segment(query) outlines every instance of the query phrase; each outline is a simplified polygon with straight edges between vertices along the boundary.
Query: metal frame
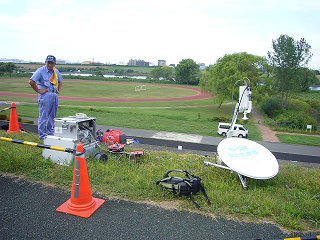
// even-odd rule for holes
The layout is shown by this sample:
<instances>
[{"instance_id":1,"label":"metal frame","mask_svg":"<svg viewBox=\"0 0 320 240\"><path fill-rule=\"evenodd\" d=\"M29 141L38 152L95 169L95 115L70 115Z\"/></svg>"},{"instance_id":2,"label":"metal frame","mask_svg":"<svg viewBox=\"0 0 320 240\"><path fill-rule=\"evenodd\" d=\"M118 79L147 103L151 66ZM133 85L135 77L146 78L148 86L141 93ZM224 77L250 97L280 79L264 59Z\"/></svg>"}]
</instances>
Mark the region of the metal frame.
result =
<instances>
[{"instance_id":1,"label":"metal frame","mask_svg":"<svg viewBox=\"0 0 320 240\"><path fill-rule=\"evenodd\" d=\"M204 161L204 162L206 165L210 165L214 167L217 167L228 170L232 172L236 172L238 175L240 179L242 185L244 189L247 189L247 184L246 186L247 181L245 176L242 175L238 172L226 166L224 166L220 164L213 163L208 161ZM221 159L218 155L217 158Z\"/></svg>"}]
</instances>

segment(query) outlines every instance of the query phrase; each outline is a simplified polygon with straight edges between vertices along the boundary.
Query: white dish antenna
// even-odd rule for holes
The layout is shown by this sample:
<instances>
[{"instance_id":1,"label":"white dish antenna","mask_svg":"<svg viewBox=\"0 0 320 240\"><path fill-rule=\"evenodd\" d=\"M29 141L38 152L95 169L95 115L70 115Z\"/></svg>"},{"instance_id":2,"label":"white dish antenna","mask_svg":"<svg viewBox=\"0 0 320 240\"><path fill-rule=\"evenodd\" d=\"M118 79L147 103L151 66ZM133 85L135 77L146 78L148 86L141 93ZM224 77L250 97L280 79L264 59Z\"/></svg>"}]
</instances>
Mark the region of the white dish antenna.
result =
<instances>
[{"instance_id":1,"label":"white dish antenna","mask_svg":"<svg viewBox=\"0 0 320 240\"><path fill-rule=\"evenodd\" d=\"M272 178L277 175L279 170L279 166L277 160L273 154L269 150L263 146L253 141L247 139L235 138L227 138L219 143L217 150L221 160L228 166L233 170L239 173L244 176L257 179L267 179Z\"/></svg>"},{"instance_id":2,"label":"white dish antenna","mask_svg":"<svg viewBox=\"0 0 320 240\"><path fill-rule=\"evenodd\" d=\"M219 143L217 150L219 159L225 164L227 165L227 167L219 164L210 163L205 161L205 163L210 165L215 166L237 172L244 188L246 188L246 182L243 178L243 176L246 177L263 180L272 178L276 176L279 170L279 165L277 160L273 154L269 150L263 146L253 141L247 139L239 138L226 138Z\"/></svg>"}]
</instances>

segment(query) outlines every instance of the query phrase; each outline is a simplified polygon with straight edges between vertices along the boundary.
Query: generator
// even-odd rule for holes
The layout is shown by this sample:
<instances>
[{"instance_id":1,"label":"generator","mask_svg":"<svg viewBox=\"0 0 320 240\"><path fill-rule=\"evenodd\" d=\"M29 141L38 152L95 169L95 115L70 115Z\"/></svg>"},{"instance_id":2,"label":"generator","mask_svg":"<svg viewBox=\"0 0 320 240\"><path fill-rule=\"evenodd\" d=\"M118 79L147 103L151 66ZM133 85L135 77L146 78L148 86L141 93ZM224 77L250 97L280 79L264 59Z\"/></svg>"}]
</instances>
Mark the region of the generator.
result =
<instances>
[{"instance_id":1,"label":"generator","mask_svg":"<svg viewBox=\"0 0 320 240\"><path fill-rule=\"evenodd\" d=\"M61 147L75 149L78 143L82 143L85 150L85 159L95 154L98 150L96 139L96 118L89 117L85 114L81 113L78 113L73 116L66 117L62 118L56 118L54 121L54 136L47 136L44 140L44 144L48 145ZM73 154L71 153L59 151L48 149L44 149L42 154L44 158L49 158L54 162L63 165L69 165L75 158Z\"/></svg>"}]
</instances>

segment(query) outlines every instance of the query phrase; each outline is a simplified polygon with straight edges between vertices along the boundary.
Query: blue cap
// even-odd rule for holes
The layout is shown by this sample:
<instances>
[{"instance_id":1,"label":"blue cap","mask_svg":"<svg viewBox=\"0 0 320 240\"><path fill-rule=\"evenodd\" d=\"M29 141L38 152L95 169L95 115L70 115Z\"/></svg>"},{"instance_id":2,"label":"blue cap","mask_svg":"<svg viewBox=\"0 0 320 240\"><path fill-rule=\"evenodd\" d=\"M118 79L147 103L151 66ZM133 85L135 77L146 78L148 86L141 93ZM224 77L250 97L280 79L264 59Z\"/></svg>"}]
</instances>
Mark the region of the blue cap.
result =
<instances>
[{"instance_id":1,"label":"blue cap","mask_svg":"<svg viewBox=\"0 0 320 240\"><path fill-rule=\"evenodd\" d=\"M50 61L55 63L56 62L56 58L52 55L48 55L46 59L46 61Z\"/></svg>"}]
</instances>

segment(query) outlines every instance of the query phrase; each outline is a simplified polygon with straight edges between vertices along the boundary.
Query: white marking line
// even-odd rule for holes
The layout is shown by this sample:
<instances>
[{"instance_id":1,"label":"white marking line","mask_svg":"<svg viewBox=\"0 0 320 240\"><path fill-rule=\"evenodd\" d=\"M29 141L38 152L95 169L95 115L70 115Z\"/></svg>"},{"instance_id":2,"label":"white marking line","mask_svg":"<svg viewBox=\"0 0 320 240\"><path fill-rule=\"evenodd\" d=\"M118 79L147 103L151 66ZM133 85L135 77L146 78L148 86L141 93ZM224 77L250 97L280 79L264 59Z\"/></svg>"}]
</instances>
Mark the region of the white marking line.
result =
<instances>
[{"instance_id":1,"label":"white marking line","mask_svg":"<svg viewBox=\"0 0 320 240\"><path fill-rule=\"evenodd\" d=\"M202 138L202 136L198 135L193 135L180 133L162 132L158 132L151 137L157 139L169 140L186 142L199 143L201 142Z\"/></svg>"}]
</instances>

